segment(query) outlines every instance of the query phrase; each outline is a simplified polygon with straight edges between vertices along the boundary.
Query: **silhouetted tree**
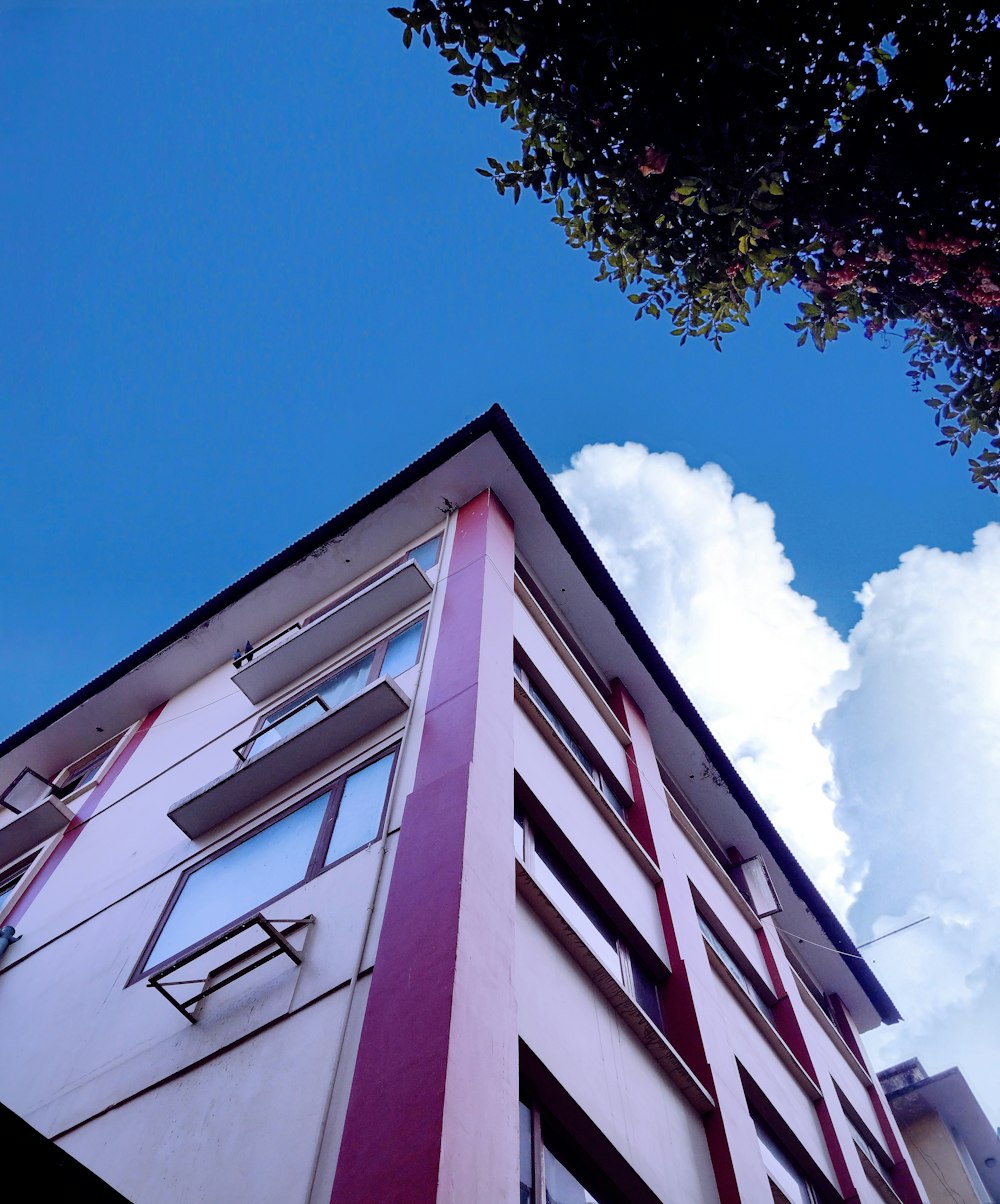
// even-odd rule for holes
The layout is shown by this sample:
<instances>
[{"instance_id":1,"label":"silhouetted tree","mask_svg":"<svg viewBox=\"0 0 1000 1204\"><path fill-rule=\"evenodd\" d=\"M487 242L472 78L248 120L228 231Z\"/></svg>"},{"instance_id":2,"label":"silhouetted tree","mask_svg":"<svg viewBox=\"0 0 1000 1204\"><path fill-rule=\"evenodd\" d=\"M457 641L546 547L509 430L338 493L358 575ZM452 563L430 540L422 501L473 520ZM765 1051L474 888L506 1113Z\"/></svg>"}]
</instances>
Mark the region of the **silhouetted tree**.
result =
<instances>
[{"instance_id":1,"label":"silhouetted tree","mask_svg":"<svg viewBox=\"0 0 1000 1204\"><path fill-rule=\"evenodd\" d=\"M970 447L973 482L996 492L1000 474L1000 274L997 224L1000 122L991 78L1000 29L1000 11L951 3L871 3L831 0L825 5L739 0L703 5L652 0L413 0L409 7L389 10L404 23L403 41L435 45L450 64L454 91L472 106L491 106L522 135L520 159L478 169L517 201L526 188L551 205L571 245L587 249L601 279L613 280L636 306L636 317L669 315L675 336L705 336L714 343L747 319L763 292L794 284L808 294L791 329L820 348L854 323L868 335L902 326L915 387L935 409L944 445Z\"/></svg>"}]
</instances>

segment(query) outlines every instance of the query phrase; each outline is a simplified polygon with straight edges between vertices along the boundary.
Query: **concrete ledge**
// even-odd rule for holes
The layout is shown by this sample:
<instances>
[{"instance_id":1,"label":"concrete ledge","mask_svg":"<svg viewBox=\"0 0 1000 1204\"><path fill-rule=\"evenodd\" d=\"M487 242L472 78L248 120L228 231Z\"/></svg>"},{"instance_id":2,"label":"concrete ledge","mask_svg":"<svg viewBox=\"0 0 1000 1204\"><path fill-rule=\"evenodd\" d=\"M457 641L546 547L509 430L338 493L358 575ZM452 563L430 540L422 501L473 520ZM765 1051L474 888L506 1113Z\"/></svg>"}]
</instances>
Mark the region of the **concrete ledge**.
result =
<instances>
[{"instance_id":1,"label":"concrete ledge","mask_svg":"<svg viewBox=\"0 0 1000 1204\"><path fill-rule=\"evenodd\" d=\"M17 859L39 844L60 832L69 824L73 817L72 813L62 802L50 796L15 817L0 829L0 865L4 865Z\"/></svg>"},{"instance_id":2,"label":"concrete ledge","mask_svg":"<svg viewBox=\"0 0 1000 1204\"><path fill-rule=\"evenodd\" d=\"M337 606L324 616L302 628L295 634L263 652L234 674L233 681L252 703L260 703L359 638L429 595L433 588L427 576L415 561L408 560Z\"/></svg>"},{"instance_id":3,"label":"concrete ledge","mask_svg":"<svg viewBox=\"0 0 1000 1204\"><path fill-rule=\"evenodd\" d=\"M176 803L168 811L169 818L190 838L200 837L301 773L330 758L364 736L404 713L410 701L391 677L382 677L314 721L249 759L237 768Z\"/></svg>"}]
</instances>

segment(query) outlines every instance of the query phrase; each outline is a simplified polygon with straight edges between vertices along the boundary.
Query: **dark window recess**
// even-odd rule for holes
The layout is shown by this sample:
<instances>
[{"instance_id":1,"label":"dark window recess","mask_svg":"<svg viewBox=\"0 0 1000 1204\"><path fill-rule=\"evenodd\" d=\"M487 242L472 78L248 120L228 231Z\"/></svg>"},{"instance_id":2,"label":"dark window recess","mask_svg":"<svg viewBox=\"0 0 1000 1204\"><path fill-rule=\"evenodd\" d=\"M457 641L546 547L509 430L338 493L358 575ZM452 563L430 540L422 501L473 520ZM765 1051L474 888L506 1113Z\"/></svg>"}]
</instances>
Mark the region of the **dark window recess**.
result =
<instances>
[{"instance_id":1,"label":"dark window recess","mask_svg":"<svg viewBox=\"0 0 1000 1204\"><path fill-rule=\"evenodd\" d=\"M33 855L0 872L0 914L5 909L20 882L31 866L34 860Z\"/></svg>"},{"instance_id":2,"label":"dark window recess","mask_svg":"<svg viewBox=\"0 0 1000 1204\"><path fill-rule=\"evenodd\" d=\"M238 747L237 754L243 761L284 739L358 693L367 685L383 676L398 676L419 661L426 620L424 616L400 631L384 639L345 666L264 717L254 735Z\"/></svg>"},{"instance_id":3,"label":"dark window recess","mask_svg":"<svg viewBox=\"0 0 1000 1204\"><path fill-rule=\"evenodd\" d=\"M549 843L533 829L518 808L515 812L515 848L524 861L529 873L569 925L658 1028L663 1029L663 1023L656 982L644 963L617 931L592 897Z\"/></svg>"},{"instance_id":4,"label":"dark window recess","mask_svg":"<svg viewBox=\"0 0 1000 1204\"><path fill-rule=\"evenodd\" d=\"M520 1101L519 1107L520 1181L520 1204L612 1204L612 1197L600 1193L598 1187L580 1164L581 1157L565 1136L557 1132L555 1125L535 1107Z\"/></svg>"},{"instance_id":5,"label":"dark window recess","mask_svg":"<svg viewBox=\"0 0 1000 1204\"><path fill-rule=\"evenodd\" d=\"M520 558L515 559L515 572L529 593L601 695L607 701L610 697L610 692L579 641L564 621L556 608L549 600Z\"/></svg>"},{"instance_id":6,"label":"dark window recess","mask_svg":"<svg viewBox=\"0 0 1000 1204\"><path fill-rule=\"evenodd\" d=\"M382 827L395 764L396 748L361 767L340 777L320 793L183 873L140 961L143 973L150 973L199 948L291 890L378 839Z\"/></svg>"},{"instance_id":7,"label":"dark window recess","mask_svg":"<svg viewBox=\"0 0 1000 1204\"><path fill-rule=\"evenodd\" d=\"M611 1150L604 1134L595 1131L587 1135L563 1125L549 1109L548 1095L545 1104L539 1103L530 1087L517 1106L519 1113L520 1163L520 1204L646 1204L656 1198L615 1151ZM573 1103L569 1101L568 1110L575 1111Z\"/></svg>"},{"instance_id":8,"label":"dark window recess","mask_svg":"<svg viewBox=\"0 0 1000 1204\"><path fill-rule=\"evenodd\" d=\"M758 988L753 979L744 969L706 919L699 912L698 920L704 937L707 943L716 953L725 966L729 974L754 1004L758 1011L774 1026L773 1007Z\"/></svg>"},{"instance_id":9,"label":"dark window recess","mask_svg":"<svg viewBox=\"0 0 1000 1204\"><path fill-rule=\"evenodd\" d=\"M608 803L622 819L626 819L626 807L616 794L608 779L599 769L592 758L570 731L565 721L561 718L536 685L527 671L516 658L513 662L514 674L545 719Z\"/></svg>"},{"instance_id":10,"label":"dark window recess","mask_svg":"<svg viewBox=\"0 0 1000 1204\"><path fill-rule=\"evenodd\" d=\"M774 1204L819 1204L819 1197L809 1177L792 1158L767 1126L755 1116L754 1119L760 1152L770 1184Z\"/></svg>"}]
</instances>

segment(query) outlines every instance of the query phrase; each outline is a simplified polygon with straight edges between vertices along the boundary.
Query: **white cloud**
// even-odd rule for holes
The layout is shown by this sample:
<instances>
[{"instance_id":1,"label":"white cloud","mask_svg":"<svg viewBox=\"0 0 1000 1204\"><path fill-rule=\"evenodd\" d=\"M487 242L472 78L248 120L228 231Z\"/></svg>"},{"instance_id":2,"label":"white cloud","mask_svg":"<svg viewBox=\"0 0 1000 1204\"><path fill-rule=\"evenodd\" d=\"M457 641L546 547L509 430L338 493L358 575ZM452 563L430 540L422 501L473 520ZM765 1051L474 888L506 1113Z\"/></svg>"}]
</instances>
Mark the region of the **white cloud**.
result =
<instances>
[{"instance_id":1,"label":"white cloud","mask_svg":"<svg viewBox=\"0 0 1000 1204\"><path fill-rule=\"evenodd\" d=\"M585 447L554 480L656 643L744 777L832 904L850 919L860 941L929 914L930 921L872 947L868 957L909 1022L878 1037L875 1057L880 1064L918 1054L932 1072L958 1062L988 1111L1000 1116L1000 1047L994 1025L1000 993L1000 875L997 856L1000 817L1000 524L977 531L973 550L960 554L919 547L904 553L897 568L874 576L859 591L863 615L845 643L816 612L814 603L794 590L792 566L775 536L773 511L765 503L734 491L730 478L716 464L691 469L680 456L632 445Z\"/></svg>"},{"instance_id":2,"label":"white cloud","mask_svg":"<svg viewBox=\"0 0 1000 1204\"><path fill-rule=\"evenodd\" d=\"M652 453L640 445L586 447L574 457L571 469L556 476L554 481L666 659L745 780L765 806L827 898L843 914L852 897L841 881L848 843L833 821L833 802L826 788L832 777L829 754L813 733L831 700L829 685L836 672L847 669L847 652L842 640L816 612L814 602L792 589L793 569L775 535L773 509L746 494L734 494L732 482L717 464L694 469L675 453Z\"/></svg>"},{"instance_id":3,"label":"white cloud","mask_svg":"<svg viewBox=\"0 0 1000 1204\"><path fill-rule=\"evenodd\" d=\"M833 752L839 799L836 818L850 838L852 864L867 866L864 886L850 915L858 931L877 934L928 914L930 921L872 947L869 959L894 995L909 1023L883 1035L879 1048L885 1059L898 1060L919 1049L930 1070L960 1062L967 1078L997 1118L1000 1114L1000 1047L996 1032L996 997L1000 990L1000 693L1000 525L992 524L975 533L972 551L955 553L919 547L902 555L898 568L872 576L859 593L864 613L849 638L851 664L842 684L847 687L820 730ZM955 1037L963 1029L961 1058Z\"/></svg>"}]
</instances>

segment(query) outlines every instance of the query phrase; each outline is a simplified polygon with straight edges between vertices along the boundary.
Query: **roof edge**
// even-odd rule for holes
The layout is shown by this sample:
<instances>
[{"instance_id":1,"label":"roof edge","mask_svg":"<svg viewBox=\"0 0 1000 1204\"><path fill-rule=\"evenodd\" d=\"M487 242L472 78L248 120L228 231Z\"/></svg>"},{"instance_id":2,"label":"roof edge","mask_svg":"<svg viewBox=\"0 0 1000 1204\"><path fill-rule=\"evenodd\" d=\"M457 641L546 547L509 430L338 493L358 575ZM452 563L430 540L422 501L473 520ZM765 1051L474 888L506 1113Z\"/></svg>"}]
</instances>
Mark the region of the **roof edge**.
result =
<instances>
[{"instance_id":1,"label":"roof edge","mask_svg":"<svg viewBox=\"0 0 1000 1204\"><path fill-rule=\"evenodd\" d=\"M854 943L743 780L662 657L541 464L500 404L495 404L332 518L259 565L0 743L0 758L120 679L283 570L365 518L401 492L488 433L492 433L531 491L545 517L655 682L694 735L797 894L812 911L835 952L839 953L885 1024L897 1023L902 1017Z\"/></svg>"}]
</instances>

